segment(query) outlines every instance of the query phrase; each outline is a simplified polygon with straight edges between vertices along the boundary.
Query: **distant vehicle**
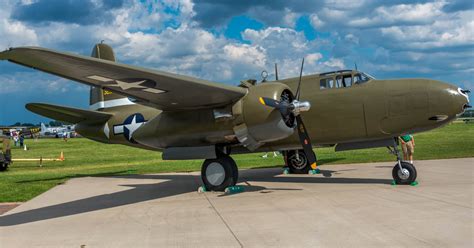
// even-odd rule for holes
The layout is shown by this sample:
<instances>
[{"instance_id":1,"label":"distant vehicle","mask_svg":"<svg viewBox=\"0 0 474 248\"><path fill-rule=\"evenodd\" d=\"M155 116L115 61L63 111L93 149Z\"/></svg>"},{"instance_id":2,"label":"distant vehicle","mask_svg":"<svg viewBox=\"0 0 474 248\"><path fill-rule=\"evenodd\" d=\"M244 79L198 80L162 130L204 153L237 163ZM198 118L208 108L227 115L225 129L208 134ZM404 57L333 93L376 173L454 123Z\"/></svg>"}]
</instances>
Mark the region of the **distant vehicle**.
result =
<instances>
[{"instance_id":1,"label":"distant vehicle","mask_svg":"<svg viewBox=\"0 0 474 248\"><path fill-rule=\"evenodd\" d=\"M0 135L2 135L12 137L18 135L23 135L26 137L31 137L35 136L40 132L40 128L39 127L19 126L12 126L8 127L0 127Z\"/></svg>"},{"instance_id":2,"label":"distant vehicle","mask_svg":"<svg viewBox=\"0 0 474 248\"><path fill-rule=\"evenodd\" d=\"M66 137L68 138L75 137L75 125L65 125L57 127L46 126L44 123L41 123L40 136L45 137L49 137L62 138Z\"/></svg>"}]
</instances>

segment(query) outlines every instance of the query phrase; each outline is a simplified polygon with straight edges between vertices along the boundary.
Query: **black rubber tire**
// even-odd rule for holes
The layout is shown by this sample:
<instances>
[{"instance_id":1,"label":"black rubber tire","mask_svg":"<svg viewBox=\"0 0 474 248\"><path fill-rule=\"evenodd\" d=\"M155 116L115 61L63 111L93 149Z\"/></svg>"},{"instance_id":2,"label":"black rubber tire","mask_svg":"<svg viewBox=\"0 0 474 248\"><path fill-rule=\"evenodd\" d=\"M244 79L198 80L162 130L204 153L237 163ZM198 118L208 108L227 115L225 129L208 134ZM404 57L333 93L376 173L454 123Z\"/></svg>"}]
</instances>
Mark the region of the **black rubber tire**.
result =
<instances>
[{"instance_id":1,"label":"black rubber tire","mask_svg":"<svg viewBox=\"0 0 474 248\"><path fill-rule=\"evenodd\" d=\"M201 174L201 178L203 183L207 190L212 191L224 191L228 187L233 186L237 183L238 177L238 170L236 164L233 159L229 156L222 156L222 155L215 159L206 159L202 165ZM223 182L219 185L214 185L209 182L206 176L206 171L208 167L211 163L216 163L220 164L223 168L225 173Z\"/></svg>"},{"instance_id":2,"label":"black rubber tire","mask_svg":"<svg viewBox=\"0 0 474 248\"><path fill-rule=\"evenodd\" d=\"M296 161L296 151L288 151L287 154L287 163L289 170L291 174L308 174L309 170L311 169L307 159L306 155L303 150L299 150L297 151L299 154L300 160L304 161L303 162L298 164Z\"/></svg>"},{"instance_id":3,"label":"black rubber tire","mask_svg":"<svg viewBox=\"0 0 474 248\"><path fill-rule=\"evenodd\" d=\"M0 171L6 171L8 167L8 163L0 163Z\"/></svg>"},{"instance_id":4,"label":"black rubber tire","mask_svg":"<svg viewBox=\"0 0 474 248\"><path fill-rule=\"evenodd\" d=\"M396 184L405 185L413 183L416 179L417 177L417 173L416 168L410 163L402 161L401 164L402 168L406 169L409 173L409 177L405 179L400 177L399 172L400 169L397 163L392 170L392 176L396 183Z\"/></svg>"},{"instance_id":5,"label":"black rubber tire","mask_svg":"<svg viewBox=\"0 0 474 248\"><path fill-rule=\"evenodd\" d=\"M231 164L229 165L231 165L233 180L233 184L230 186L233 186L237 184L238 182L239 174L237 165L235 161L229 156Z\"/></svg>"}]
</instances>

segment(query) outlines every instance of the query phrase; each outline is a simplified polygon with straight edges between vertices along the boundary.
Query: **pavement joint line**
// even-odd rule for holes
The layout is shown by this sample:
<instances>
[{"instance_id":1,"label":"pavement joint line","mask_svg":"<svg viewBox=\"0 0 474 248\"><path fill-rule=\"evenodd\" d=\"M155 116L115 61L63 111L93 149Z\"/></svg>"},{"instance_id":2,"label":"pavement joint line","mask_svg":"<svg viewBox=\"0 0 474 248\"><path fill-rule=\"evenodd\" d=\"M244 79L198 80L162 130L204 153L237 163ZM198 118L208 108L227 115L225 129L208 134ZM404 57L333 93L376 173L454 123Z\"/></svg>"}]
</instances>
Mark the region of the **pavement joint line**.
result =
<instances>
[{"instance_id":1,"label":"pavement joint line","mask_svg":"<svg viewBox=\"0 0 474 248\"><path fill-rule=\"evenodd\" d=\"M244 247L243 245L236 235L232 230L228 224L217 209L215 207L210 200L206 194L205 192L204 195L206 199L209 203L213 209L220 218L230 232L233 236L236 241L237 241L240 246L240 247Z\"/></svg>"}]
</instances>

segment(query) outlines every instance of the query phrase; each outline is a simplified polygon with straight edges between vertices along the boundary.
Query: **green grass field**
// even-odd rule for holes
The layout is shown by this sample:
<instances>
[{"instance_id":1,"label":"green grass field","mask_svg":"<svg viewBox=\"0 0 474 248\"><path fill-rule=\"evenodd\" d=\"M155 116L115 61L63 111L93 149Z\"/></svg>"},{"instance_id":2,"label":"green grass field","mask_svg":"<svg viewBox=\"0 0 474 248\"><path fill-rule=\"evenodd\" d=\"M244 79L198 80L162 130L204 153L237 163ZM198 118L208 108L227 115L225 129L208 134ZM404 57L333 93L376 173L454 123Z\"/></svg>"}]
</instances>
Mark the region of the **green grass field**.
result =
<instances>
[{"instance_id":1,"label":"green grass field","mask_svg":"<svg viewBox=\"0 0 474 248\"><path fill-rule=\"evenodd\" d=\"M39 167L39 162L17 162L12 165L9 170L0 174L0 202L21 202L26 201L73 177L153 173L166 172L199 171L203 160L179 161L161 161L161 153L149 151L118 145L107 145L80 138L65 142L61 139L55 139L25 140L29 150L25 151L19 148L13 148L13 158L57 158L63 150L66 160L62 162L43 162L43 167ZM416 144L415 155L415 160L458 158L463 157L474 157L474 125L455 123L436 130L415 135ZM388 161L394 161L395 157L389 154L385 148L359 150L335 153L333 148L322 148L317 150L320 165L325 167L334 164ZM240 168L252 168L278 166L283 166L282 157L262 159L260 153L233 156Z\"/></svg>"}]
</instances>

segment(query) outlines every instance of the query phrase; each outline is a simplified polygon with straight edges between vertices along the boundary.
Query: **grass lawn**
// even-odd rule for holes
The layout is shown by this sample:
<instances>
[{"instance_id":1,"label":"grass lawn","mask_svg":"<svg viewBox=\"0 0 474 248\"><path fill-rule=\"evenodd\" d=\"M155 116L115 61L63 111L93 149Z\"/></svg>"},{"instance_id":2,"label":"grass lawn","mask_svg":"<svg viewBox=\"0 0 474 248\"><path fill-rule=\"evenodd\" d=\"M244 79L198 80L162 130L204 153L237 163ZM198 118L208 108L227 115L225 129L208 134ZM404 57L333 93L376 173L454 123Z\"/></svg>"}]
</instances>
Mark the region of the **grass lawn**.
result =
<instances>
[{"instance_id":1,"label":"grass lawn","mask_svg":"<svg viewBox=\"0 0 474 248\"><path fill-rule=\"evenodd\" d=\"M13 158L57 158L63 150L66 160L62 162L43 162L43 167L39 167L37 162L17 162L12 165L9 170L0 174L0 202L19 202L26 201L73 177L153 173L168 172L199 171L203 160L177 161L162 161L160 152L154 152L118 145L107 145L81 138L65 141L61 139L55 139L25 140L29 150L25 151L19 148L13 148ZM432 131L415 135L416 144L415 155L415 160L458 158L463 157L474 157L474 124L455 123ZM319 148L317 152L320 165L327 166L334 164L388 161L395 161L394 156L389 155L386 148L367 149L334 153L334 148ZM277 166L283 166L282 157L272 158L263 159L260 154L233 155L240 168L251 168Z\"/></svg>"}]
</instances>

